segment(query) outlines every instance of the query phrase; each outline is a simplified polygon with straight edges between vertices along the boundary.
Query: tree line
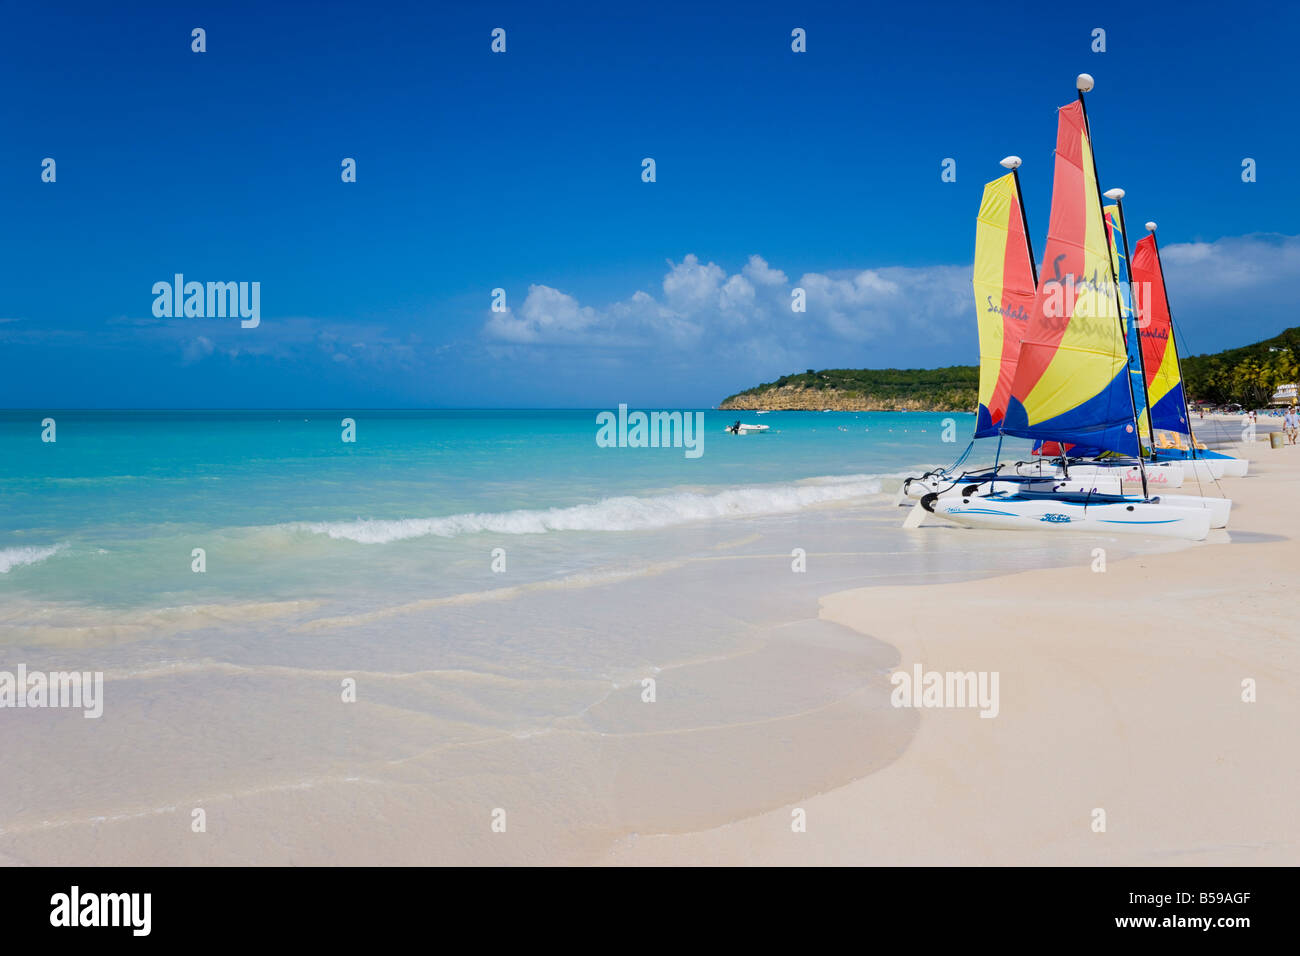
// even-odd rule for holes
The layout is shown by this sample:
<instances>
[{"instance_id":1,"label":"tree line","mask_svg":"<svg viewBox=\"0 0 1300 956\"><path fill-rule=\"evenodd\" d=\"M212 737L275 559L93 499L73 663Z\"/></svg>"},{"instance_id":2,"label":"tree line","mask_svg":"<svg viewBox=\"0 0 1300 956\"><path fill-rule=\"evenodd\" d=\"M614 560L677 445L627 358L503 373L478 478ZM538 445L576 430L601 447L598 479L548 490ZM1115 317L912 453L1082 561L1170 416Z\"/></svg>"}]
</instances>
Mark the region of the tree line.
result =
<instances>
[{"instance_id":1,"label":"tree line","mask_svg":"<svg viewBox=\"0 0 1300 956\"><path fill-rule=\"evenodd\" d=\"M932 369L808 369L803 373L790 374L730 396L726 401L788 387L863 397L882 402L906 402L937 410L974 409L977 401L979 372L977 366L951 366ZM1218 405L1235 403L1248 407L1265 407L1280 386L1300 381L1300 327L1292 328L1264 341L1208 355L1188 356L1181 359L1185 390L1190 401L1203 401Z\"/></svg>"},{"instance_id":2,"label":"tree line","mask_svg":"<svg viewBox=\"0 0 1300 956\"><path fill-rule=\"evenodd\" d=\"M1300 327L1295 327L1265 341L1211 355L1191 356L1181 360L1186 392L1190 400L1221 404L1235 403L1247 407L1265 407L1280 386L1295 383L1300 379Z\"/></svg>"}]
</instances>

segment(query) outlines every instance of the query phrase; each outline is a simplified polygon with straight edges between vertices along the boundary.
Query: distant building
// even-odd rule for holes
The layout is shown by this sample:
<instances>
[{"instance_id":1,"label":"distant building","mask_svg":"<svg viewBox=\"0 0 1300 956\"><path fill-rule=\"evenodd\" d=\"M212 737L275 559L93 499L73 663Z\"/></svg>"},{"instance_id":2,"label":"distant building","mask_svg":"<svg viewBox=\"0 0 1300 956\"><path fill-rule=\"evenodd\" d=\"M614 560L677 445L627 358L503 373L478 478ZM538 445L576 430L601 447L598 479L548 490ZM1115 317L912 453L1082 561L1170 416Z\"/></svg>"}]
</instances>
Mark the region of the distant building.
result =
<instances>
[{"instance_id":1,"label":"distant building","mask_svg":"<svg viewBox=\"0 0 1300 956\"><path fill-rule=\"evenodd\" d=\"M1279 386L1272 396L1269 404L1276 405L1292 405L1297 403L1298 390L1300 390L1300 383L1292 383Z\"/></svg>"}]
</instances>

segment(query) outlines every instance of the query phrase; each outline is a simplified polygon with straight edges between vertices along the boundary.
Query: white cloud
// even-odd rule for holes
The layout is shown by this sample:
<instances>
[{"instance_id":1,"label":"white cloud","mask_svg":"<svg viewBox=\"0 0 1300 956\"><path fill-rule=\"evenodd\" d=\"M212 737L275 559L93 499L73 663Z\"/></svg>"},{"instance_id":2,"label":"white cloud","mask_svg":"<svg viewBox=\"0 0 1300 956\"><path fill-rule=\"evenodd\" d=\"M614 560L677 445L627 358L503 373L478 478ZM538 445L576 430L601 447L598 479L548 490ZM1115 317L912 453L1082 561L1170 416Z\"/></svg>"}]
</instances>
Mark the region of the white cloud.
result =
<instances>
[{"instance_id":1,"label":"white cloud","mask_svg":"<svg viewBox=\"0 0 1300 956\"><path fill-rule=\"evenodd\" d=\"M1258 341L1297 324L1296 290L1300 285L1300 237L1271 233L1219 238L1215 241L1162 244L1160 249L1172 312L1181 342L1189 354L1202 354Z\"/></svg>"},{"instance_id":2,"label":"white cloud","mask_svg":"<svg viewBox=\"0 0 1300 956\"><path fill-rule=\"evenodd\" d=\"M751 256L742 271L750 281L757 285L767 286L774 285L785 285L788 281L784 272L780 270L771 268L765 260L756 254Z\"/></svg>"},{"instance_id":3,"label":"white cloud","mask_svg":"<svg viewBox=\"0 0 1300 956\"><path fill-rule=\"evenodd\" d=\"M797 354L807 342L829 339L846 343L885 342L892 336L925 334L950 339L951 324L969 316L970 268L961 266L872 269L825 274L808 272L793 285L784 271L772 267L760 256L753 254L739 272L731 274L714 262L703 263L690 253L679 264L669 260L659 299L642 290L603 309L580 305L573 296L544 285L532 285L520 311L491 314L482 329L488 340L515 345L564 345L633 349L654 345L690 349L715 345L735 354ZM797 285L807 292L807 312L797 314L791 310L791 291Z\"/></svg>"},{"instance_id":4,"label":"white cloud","mask_svg":"<svg viewBox=\"0 0 1300 956\"><path fill-rule=\"evenodd\" d=\"M575 298L549 286L532 284L518 314L510 310L493 314L486 329L492 337L514 343L537 343L576 340L600 321L595 311L589 307L581 307Z\"/></svg>"},{"instance_id":5,"label":"white cloud","mask_svg":"<svg viewBox=\"0 0 1300 956\"><path fill-rule=\"evenodd\" d=\"M105 320L101 327L90 329L54 329L23 319L0 328L0 345L22 345L80 347L90 344L98 350L131 349L147 342L187 366L211 360L231 361L254 359L295 360L322 352L337 363L393 370L411 368L418 359L417 351L434 355L446 346L423 348L416 333L398 335L383 327L361 322L339 322L303 317L277 318L251 330L242 329L237 321L198 319L163 319L120 316Z\"/></svg>"},{"instance_id":6,"label":"white cloud","mask_svg":"<svg viewBox=\"0 0 1300 956\"><path fill-rule=\"evenodd\" d=\"M1275 234L1252 234L1238 237L1226 237L1210 242L1175 243L1160 247L1161 259L1167 271L1167 282L1193 289L1202 289L1214 293L1228 293L1243 290L1259 290L1283 282L1292 290L1300 273L1300 237ZM1170 295L1173 306L1179 305L1171 285Z\"/></svg>"},{"instance_id":7,"label":"white cloud","mask_svg":"<svg viewBox=\"0 0 1300 956\"><path fill-rule=\"evenodd\" d=\"M704 309L715 303L720 289L726 280L726 273L722 268L711 262L702 265L694 254L688 254L680 264L667 263L671 267L662 284L666 303L675 310L687 314Z\"/></svg>"},{"instance_id":8,"label":"white cloud","mask_svg":"<svg viewBox=\"0 0 1300 956\"><path fill-rule=\"evenodd\" d=\"M734 274L691 253L676 263L669 261L659 296L641 290L607 306L581 305L573 296L543 285L532 286L520 312L490 317L482 329L493 355L503 346L565 346L614 359L621 351L634 355L651 347L659 363L687 362L702 350L714 351L728 361L764 369L839 361L846 365L944 364L974 362L975 332L970 265L896 266L802 274L796 281L755 254ZM1264 338L1296 322L1293 303L1300 280L1300 236L1255 234L1161 247L1171 302L1183 338L1193 352L1211 351ZM791 312L791 290L797 286L806 290L807 312Z\"/></svg>"},{"instance_id":9,"label":"white cloud","mask_svg":"<svg viewBox=\"0 0 1300 956\"><path fill-rule=\"evenodd\" d=\"M199 335L184 347L182 359L184 364L193 364L211 355L215 348L213 342L205 336Z\"/></svg>"}]
</instances>

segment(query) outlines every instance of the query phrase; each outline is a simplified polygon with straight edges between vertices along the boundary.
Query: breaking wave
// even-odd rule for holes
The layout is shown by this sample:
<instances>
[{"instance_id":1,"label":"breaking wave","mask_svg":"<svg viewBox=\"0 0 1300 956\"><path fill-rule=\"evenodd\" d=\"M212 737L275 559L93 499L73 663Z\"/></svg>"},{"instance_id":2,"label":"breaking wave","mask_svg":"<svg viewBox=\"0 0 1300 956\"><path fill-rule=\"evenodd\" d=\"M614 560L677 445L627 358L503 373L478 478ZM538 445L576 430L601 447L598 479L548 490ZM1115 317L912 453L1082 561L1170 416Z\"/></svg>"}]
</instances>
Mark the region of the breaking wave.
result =
<instances>
[{"instance_id":1,"label":"breaking wave","mask_svg":"<svg viewBox=\"0 0 1300 956\"><path fill-rule=\"evenodd\" d=\"M300 523L293 528L365 544L379 544L426 536L455 537L482 532L502 534L537 534L558 531L628 531L657 529L702 520L769 515L794 512L810 506L880 493L880 475L858 475L812 479L789 484L743 487L711 493L685 492L649 497L621 496L572 507L461 514L434 518L366 519L343 522Z\"/></svg>"},{"instance_id":2,"label":"breaking wave","mask_svg":"<svg viewBox=\"0 0 1300 956\"><path fill-rule=\"evenodd\" d=\"M0 574L7 573L13 568L21 566L39 563L67 547L61 543L52 546L42 547L23 546L0 549Z\"/></svg>"}]
</instances>

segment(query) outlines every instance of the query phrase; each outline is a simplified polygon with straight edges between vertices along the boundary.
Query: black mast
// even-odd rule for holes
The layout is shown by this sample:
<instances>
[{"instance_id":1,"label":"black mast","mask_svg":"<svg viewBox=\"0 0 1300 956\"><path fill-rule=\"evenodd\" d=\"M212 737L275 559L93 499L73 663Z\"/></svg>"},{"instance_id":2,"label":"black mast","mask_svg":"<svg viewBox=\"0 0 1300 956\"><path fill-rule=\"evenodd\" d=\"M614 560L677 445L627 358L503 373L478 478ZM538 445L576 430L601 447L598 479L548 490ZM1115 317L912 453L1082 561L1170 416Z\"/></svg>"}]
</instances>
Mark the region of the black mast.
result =
<instances>
[{"instance_id":1,"label":"black mast","mask_svg":"<svg viewBox=\"0 0 1300 956\"><path fill-rule=\"evenodd\" d=\"M1179 376L1179 386L1182 391L1189 441L1189 453L1192 459L1196 459L1196 442L1192 429L1190 410L1187 400L1187 390L1181 367L1181 357L1176 338L1167 292L1167 286L1164 276L1163 266L1155 233L1157 225L1155 222L1147 222L1146 227L1151 236L1161 276L1162 288L1166 302L1166 307L1170 317L1170 344L1174 347L1177 367Z\"/></svg>"},{"instance_id":2,"label":"black mast","mask_svg":"<svg viewBox=\"0 0 1300 956\"><path fill-rule=\"evenodd\" d=\"M1036 294L1038 285L1038 275L1036 261L1034 257L1026 211L1018 171L1021 161L1019 157L1014 155L1005 157L999 164L1011 170L1016 194L1016 200L1021 213L1022 225L1028 257L1030 262L1033 285ZM990 489L993 488L1000 462L1003 434L999 425L999 442L995 457L994 478L990 480ZM1062 457L1062 466L1064 469L1064 457ZM1065 475L1068 479L1068 470Z\"/></svg>"},{"instance_id":3,"label":"black mast","mask_svg":"<svg viewBox=\"0 0 1300 956\"><path fill-rule=\"evenodd\" d=\"M1138 324L1137 305L1137 297L1131 293L1137 342L1137 348L1145 405L1148 417L1148 432L1153 460L1157 457L1152 416L1152 405L1149 392L1141 336L1142 325ZM1121 189L1114 189L1107 192L1107 197L1115 199L1119 216L1119 228L1123 241L1125 260L1128 264L1130 284L1132 279L1132 262L1127 235L1126 221L1122 202L1125 192Z\"/></svg>"},{"instance_id":4,"label":"black mast","mask_svg":"<svg viewBox=\"0 0 1300 956\"><path fill-rule=\"evenodd\" d=\"M1035 292L1037 291L1038 281L1037 265L1033 252L1029 228L1018 171L1021 162L1018 157L1008 157L1002 161L1003 165L1014 159L1014 164L1011 168L1016 190L1018 204L1020 208L1025 241L1030 262L1033 282Z\"/></svg>"}]
</instances>

